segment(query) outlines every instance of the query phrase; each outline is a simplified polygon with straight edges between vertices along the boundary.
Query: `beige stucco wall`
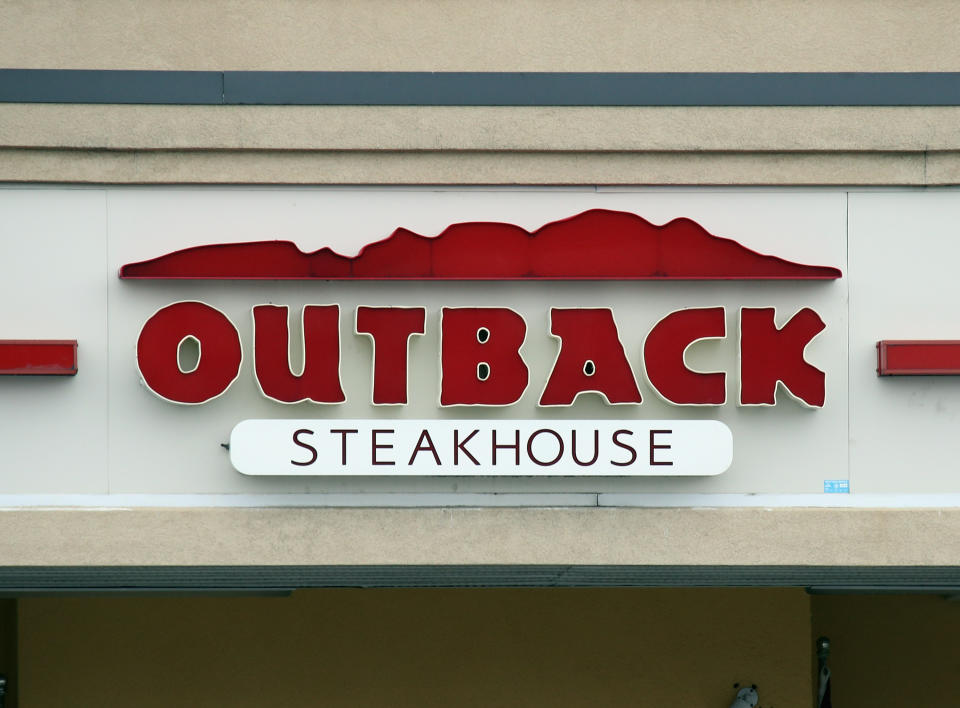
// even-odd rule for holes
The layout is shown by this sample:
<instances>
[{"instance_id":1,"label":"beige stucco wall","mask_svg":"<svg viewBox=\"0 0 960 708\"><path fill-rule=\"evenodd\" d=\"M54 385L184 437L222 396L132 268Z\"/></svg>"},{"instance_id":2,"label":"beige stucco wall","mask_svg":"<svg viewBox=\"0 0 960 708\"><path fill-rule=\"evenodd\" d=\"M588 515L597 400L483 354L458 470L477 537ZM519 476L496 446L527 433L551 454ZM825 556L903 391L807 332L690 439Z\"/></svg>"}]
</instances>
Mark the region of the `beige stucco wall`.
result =
<instances>
[{"instance_id":1,"label":"beige stucco wall","mask_svg":"<svg viewBox=\"0 0 960 708\"><path fill-rule=\"evenodd\" d=\"M769 184L942 185L960 181L959 108L642 108L83 106L0 104L0 182L375 184ZM157 3L114 0L68 3L16 1L0 6L0 66L30 68L237 70L590 71L952 71L960 68L960 45L954 40L960 12L956 2L845 1L701 2L536 0L477 3L445 0L337 2L226 0Z\"/></svg>"},{"instance_id":2,"label":"beige stucco wall","mask_svg":"<svg viewBox=\"0 0 960 708\"><path fill-rule=\"evenodd\" d=\"M315 184L506 185L633 184L656 185L814 185L919 186L954 185L960 183L960 151L934 155L921 152L893 153L719 153L416 152L378 151L341 152L321 151L191 151L88 151L0 149L0 181L38 183L156 184Z\"/></svg>"},{"instance_id":3,"label":"beige stucco wall","mask_svg":"<svg viewBox=\"0 0 960 708\"><path fill-rule=\"evenodd\" d=\"M0 555L6 565L214 565L465 564L812 565L945 566L958 564L956 545L948 541L960 537L960 510L778 509L627 509L623 508L431 509L223 509L9 510L0 512Z\"/></svg>"},{"instance_id":4,"label":"beige stucco wall","mask_svg":"<svg viewBox=\"0 0 960 708\"><path fill-rule=\"evenodd\" d=\"M888 107L774 107L708 108L518 107L181 106L0 104L0 182L344 184L376 184L919 185L957 184L960 171L960 108Z\"/></svg>"},{"instance_id":5,"label":"beige stucco wall","mask_svg":"<svg viewBox=\"0 0 960 708\"><path fill-rule=\"evenodd\" d=\"M0 104L0 145L8 147L63 148L99 150L252 150L401 151L432 152L459 151L628 153L697 152L938 152L960 148L960 107L548 107L458 106L212 106L53 104Z\"/></svg>"},{"instance_id":6,"label":"beige stucco wall","mask_svg":"<svg viewBox=\"0 0 960 708\"><path fill-rule=\"evenodd\" d=\"M481 3L458 0L363 0L346 3L335 0L229 0L150 2L143 0L91 0L84 2L13 0L0 7L0 66L37 68L271 70L676 71L951 71L960 68L960 46L955 42L960 10L951 0L828 0L710 1L614 0L493 0Z\"/></svg>"},{"instance_id":7,"label":"beige stucco wall","mask_svg":"<svg viewBox=\"0 0 960 708\"><path fill-rule=\"evenodd\" d=\"M735 108L610 108L203 106L0 104L0 182L31 182L236 184L537 184L648 185L948 185L960 182L960 108L887 107Z\"/></svg>"},{"instance_id":8,"label":"beige stucco wall","mask_svg":"<svg viewBox=\"0 0 960 708\"><path fill-rule=\"evenodd\" d=\"M727 706L734 695L733 683L757 683L764 704L787 708L807 708L811 704L810 681L809 597L800 590L478 589L299 591L287 598L25 599L20 601L21 708L65 706L278 706L383 707L458 706Z\"/></svg>"}]
</instances>

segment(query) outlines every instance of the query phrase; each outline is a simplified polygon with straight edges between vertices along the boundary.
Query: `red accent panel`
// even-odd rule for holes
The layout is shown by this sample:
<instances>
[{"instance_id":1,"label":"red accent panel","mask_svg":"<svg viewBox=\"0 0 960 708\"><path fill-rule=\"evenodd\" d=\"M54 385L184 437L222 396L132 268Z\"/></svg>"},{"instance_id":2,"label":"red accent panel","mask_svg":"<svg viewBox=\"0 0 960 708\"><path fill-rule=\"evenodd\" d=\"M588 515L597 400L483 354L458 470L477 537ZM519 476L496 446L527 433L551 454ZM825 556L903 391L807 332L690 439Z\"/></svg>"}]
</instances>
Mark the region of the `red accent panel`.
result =
<instances>
[{"instance_id":1,"label":"red accent panel","mask_svg":"<svg viewBox=\"0 0 960 708\"><path fill-rule=\"evenodd\" d=\"M556 309L551 309L551 333L562 340L558 356L539 402L543 406L571 406L581 392L596 392L602 394L610 404L631 403L640 404L642 399L618 333L612 313L609 309Z\"/></svg>"},{"instance_id":2,"label":"red accent panel","mask_svg":"<svg viewBox=\"0 0 960 708\"><path fill-rule=\"evenodd\" d=\"M171 304L158 311L144 324L137 342L137 363L143 380L150 390L162 398L178 403L193 404L204 403L224 393L238 376L242 358L242 351L238 330L222 312L202 302L189 301ZM198 365L193 371L185 372L180 369L178 355L181 342L190 336L200 342L200 355Z\"/></svg>"},{"instance_id":3,"label":"red accent panel","mask_svg":"<svg viewBox=\"0 0 960 708\"><path fill-rule=\"evenodd\" d=\"M78 372L77 357L78 344L76 340L0 340L0 375L74 375Z\"/></svg>"},{"instance_id":4,"label":"red accent panel","mask_svg":"<svg viewBox=\"0 0 960 708\"><path fill-rule=\"evenodd\" d=\"M303 370L301 375L293 375L289 365L289 345L288 310L287 306L258 305L253 308L255 373L258 385L265 396L282 403L297 403L305 400L320 403L340 403L346 399L340 383L339 306L335 305L306 305L302 312Z\"/></svg>"},{"instance_id":5,"label":"red accent panel","mask_svg":"<svg viewBox=\"0 0 960 708\"><path fill-rule=\"evenodd\" d=\"M745 308L741 309L740 334L740 405L775 405L777 382L782 382L793 396L812 407L822 407L825 399L825 373L804 360L804 348L826 326L816 311L808 308L801 309L779 330L775 324L775 308Z\"/></svg>"},{"instance_id":6,"label":"red accent panel","mask_svg":"<svg viewBox=\"0 0 960 708\"><path fill-rule=\"evenodd\" d=\"M528 384L529 371L518 351L525 340L526 324L520 315L508 308L443 308L441 314L441 389L440 402L442 406L461 405L511 405L521 398Z\"/></svg>"},{"instance_id":7,"label":"red accent panel","mask_svg":"<svg viewBox=\"0 0 960 708\"><path fill-rule=\"evenodd\" d=\"M882 340L877 343L878 357L878 375L883 376L910 375L960 375L960 340Z\"/></svg>"},{"instance_id":8,"label":"red accent panel","mask_svg":"<svg viewBox=\"0 0 960 708\"><path fill-rule=\"evenodd\" d=\"M374 343L373 380L372 399L374 404L407 404L407 378L408 340L411 335L425 333L425 308L377 307L357 307L356 320L356 332L371 335Z\"/></svg>"},{"instance_id":9,"label":"red accent panel","mask_svg":"<svg viewBox=\"0 0 960 708\"><path fill-rule=\"evenodd\" d=\"M367 246L355 257L343 257L326 248L305 254L289 241L270 241L199 246L121 267L119 277L134 279L431 279L494 280L508 279L730 280L835 279L842 276L837 268L803 265L755 252L730 239L713 236L691 219L679 218L659 227L632 213L597 209L546 225L532 233L512 224L477 222L451 225L436 237L426 237L401 228L384 240Z\"/></svg>"},{"instance_id":10,"label":"red accent panel","mask_svg":"<svg viewBox=\"0 0 960 708\"><path fill-rule=\"evenodd\" d=\"M723 307L681 310L671 313L659 321L650 332L644 344L644 361L648 378L654 387L667 401L682 405L721 405L726 401L725 373L701 373L690 370L684 363L684 353L688 346L699 339L710 338L721 338L725 336L725 312Z\"/></svg>"}]
</instances>

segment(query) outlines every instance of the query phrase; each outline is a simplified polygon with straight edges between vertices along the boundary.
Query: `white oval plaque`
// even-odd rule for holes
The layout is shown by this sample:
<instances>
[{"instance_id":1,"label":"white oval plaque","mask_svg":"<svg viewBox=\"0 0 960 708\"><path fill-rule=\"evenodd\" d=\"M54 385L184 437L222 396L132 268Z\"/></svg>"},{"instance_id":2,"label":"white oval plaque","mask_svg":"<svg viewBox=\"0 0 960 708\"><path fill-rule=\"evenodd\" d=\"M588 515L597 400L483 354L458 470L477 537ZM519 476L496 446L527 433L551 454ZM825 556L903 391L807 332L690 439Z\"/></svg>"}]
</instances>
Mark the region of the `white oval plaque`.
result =
<instances>
[{"instance_id":1,"label":"white oval plaque","mask_svg":"<svg viewBox=\"0 0 960 708\"><path fill-rule=\"evenodd\" d=\"M230 437L230 458L234 468L245 475L377 476L708 476L723 473L732 463L733 446L731 430L716 420L597 420L593 421L541 420L407 420L255 419L236 424Z\"/></svg>"}]
</instances>

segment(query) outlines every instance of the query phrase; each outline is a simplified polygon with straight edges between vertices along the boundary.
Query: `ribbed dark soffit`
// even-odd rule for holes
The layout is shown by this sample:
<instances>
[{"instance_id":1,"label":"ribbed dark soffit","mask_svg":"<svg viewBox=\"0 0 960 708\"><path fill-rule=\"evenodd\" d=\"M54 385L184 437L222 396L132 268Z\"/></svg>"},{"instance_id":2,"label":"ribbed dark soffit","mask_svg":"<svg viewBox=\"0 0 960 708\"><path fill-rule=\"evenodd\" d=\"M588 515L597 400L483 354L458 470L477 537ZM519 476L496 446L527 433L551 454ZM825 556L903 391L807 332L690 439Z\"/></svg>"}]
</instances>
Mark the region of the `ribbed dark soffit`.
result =
<instances>
[{"instance_id":1,"label":"ribbed dark soffit","mask_svg":"<svg viewBox=\"0 0 960 708\"><path fill-rule=\"evenodd\" d=\"M50 592L81 591L106 594L127 591L264 592L287 591L300 588L339 587L369 588L438 587L814 587L821 591L856 588L912 591L929 588L960 592L960 566L938 567L705 566L435 565L357 565L349 566L135 566L113 567L0 567L0 594L9 595Z\"/></svg>"},{"instance_id":2,"label":"ribbed dark soffit","mask_svg":"<svg viewBox=\"0 0 960 708\"><path fill-rule=\"evenodd\" d=\"M363 105L556 106L960 106L960 72L822 72L756 73L712 72L644 73L582 72L438 72L296 71L174 71L19 69L0 69L0 102L216 105Z\"/></svg>"}]
</instances>

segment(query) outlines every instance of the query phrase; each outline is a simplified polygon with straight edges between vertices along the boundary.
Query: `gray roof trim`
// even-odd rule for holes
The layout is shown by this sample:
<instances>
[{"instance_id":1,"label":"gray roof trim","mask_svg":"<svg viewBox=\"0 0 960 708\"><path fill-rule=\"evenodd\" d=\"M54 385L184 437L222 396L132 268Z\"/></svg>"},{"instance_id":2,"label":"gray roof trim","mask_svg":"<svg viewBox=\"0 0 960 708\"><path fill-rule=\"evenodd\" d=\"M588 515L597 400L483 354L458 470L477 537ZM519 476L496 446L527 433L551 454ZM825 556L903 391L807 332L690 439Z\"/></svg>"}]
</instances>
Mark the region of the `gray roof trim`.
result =
<instances>
[{"instance_id":1,"label":"gray roof trim","mask_svg":"<svg viewBox=\"0 0 960 708\"><path fill-rule=\"evenodd\" d=\"M392 72L348 71L165 71L143 70L0 69L0 102L219 105L592 106L960 106L960 72L791 72L777 73L729 72L684 72L662 73L614 72Z\"/></svg>"},{"instance_id":2,"label":"gray roof trim","mask_svg":"<svg viewBox=\"0 0 960 708\"><path fill-rule=\"evenodd\" d=\"M337 587L372 588L433 587L813 587L821 592L836 589L844 591L903 591L960 592L960 566L860 566L856 567L812 566L741 566L481 565L354 565L344 566L72 566L0 567L0 595L72 592L103 594L130 592L191 592L204 593L285 592L300 588Z\"/></svg>"}]
</instances>

